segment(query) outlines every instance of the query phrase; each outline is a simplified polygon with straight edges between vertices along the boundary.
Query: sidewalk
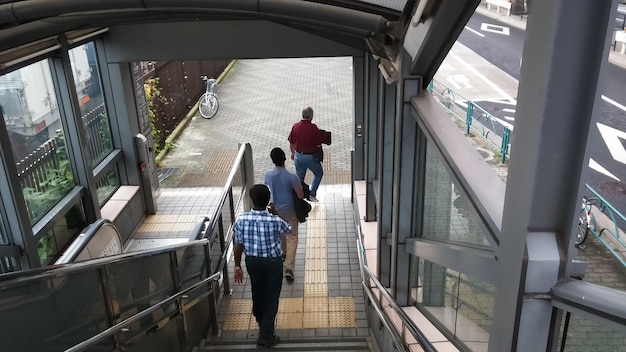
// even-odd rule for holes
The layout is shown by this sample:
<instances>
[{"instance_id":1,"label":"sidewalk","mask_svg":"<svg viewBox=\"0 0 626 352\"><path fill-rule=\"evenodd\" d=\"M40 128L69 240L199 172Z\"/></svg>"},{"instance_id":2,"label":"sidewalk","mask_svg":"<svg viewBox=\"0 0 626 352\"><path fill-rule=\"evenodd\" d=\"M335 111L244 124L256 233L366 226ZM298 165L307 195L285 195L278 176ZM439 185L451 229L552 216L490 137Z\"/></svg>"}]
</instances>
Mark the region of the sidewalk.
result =
<instances>
[{"instance_id":1,"label":"sidewalk","mask_svg":"<svg viewBox=\"0 0 626 352\"><path fill-rule=\"evenodd\" d=\"M488 10L484 2L484 0L477 8L475 12L494 19L525 31L527 22L527 16L511 15L508 17L504 11L498 12L494 6L491 10ZM609 53L609 62L626 70L626 54L621 54L620 52L622 43L617 43L615 48L611 46Z\"/></svg>"}]
</instances>

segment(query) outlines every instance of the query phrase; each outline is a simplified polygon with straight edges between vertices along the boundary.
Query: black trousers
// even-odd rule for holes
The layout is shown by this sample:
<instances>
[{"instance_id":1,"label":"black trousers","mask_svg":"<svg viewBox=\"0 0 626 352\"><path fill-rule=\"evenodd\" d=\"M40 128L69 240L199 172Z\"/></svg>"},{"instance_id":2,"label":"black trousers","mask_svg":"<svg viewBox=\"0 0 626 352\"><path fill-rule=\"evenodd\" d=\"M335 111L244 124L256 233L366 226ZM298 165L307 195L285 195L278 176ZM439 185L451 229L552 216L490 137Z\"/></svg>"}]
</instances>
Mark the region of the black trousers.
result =
<instances>
[{"instance_id":1,"label":"black trousers","mask_svg":"<svg viewBox=\"0 0 626 352\"><path fill-rule=\"evenodd\" d=\"M259 324L259 338L268 339L274 337L275 320L278 310L280 293L282 288L283 264L281 257L272 258L254 257L245 256L245 261L248 274L250 278L253 304L253 314Z\"/></svg>"}]
</instances>

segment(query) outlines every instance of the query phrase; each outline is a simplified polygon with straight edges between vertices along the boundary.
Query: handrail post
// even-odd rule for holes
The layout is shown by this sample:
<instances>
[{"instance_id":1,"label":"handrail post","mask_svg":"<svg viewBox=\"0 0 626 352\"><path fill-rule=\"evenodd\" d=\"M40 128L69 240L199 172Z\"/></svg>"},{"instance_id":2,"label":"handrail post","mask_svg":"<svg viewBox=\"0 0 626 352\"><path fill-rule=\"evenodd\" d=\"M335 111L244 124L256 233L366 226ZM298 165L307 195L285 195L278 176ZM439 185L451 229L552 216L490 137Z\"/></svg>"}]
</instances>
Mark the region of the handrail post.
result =
<instances>
[{"instance_id":1,"label":"handrail post","mask_svg":"<svg viewBox=\"0 0 626 352\"><path fill-rule=\"evenodd\" d=\"M468 135L470 134L472 119L474 107L474 103L470 100L468 100L468 104L466 112L466 134Z\"/></svg>"},{"instance_id":2,"label":"handrail post","mask_svg":"<svg viewBox=\"0 0 626 352\"><path fill-rule=\"evenodd\" d=\"M501 152L502 156L501 158L501 162L503 165L506 161L506 156L508 153L510 137L511 130L507 127L503 127L503 134L501 148Z\"/></svg>"}]
</instances>

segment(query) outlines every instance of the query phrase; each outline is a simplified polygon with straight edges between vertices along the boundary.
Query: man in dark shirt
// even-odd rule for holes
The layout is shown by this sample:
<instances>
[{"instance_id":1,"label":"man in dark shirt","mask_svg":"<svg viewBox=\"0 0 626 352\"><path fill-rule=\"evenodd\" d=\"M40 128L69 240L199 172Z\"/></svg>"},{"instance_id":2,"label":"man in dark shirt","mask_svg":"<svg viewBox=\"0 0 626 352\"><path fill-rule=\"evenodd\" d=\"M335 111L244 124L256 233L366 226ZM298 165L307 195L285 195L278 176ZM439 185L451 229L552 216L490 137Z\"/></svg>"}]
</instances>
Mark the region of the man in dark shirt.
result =
<instances>
[{"instance_id":1,"label":"man in dark shirt","mask_svg":"<svg viewBox=\"0 0 626 352\"><path fill-rule=\"evenodd\" d=\"M312 123L314 113L312 107L306 107L302 113L302 119L293 125L287 140L290 142L291 158L294 162L297 176L303 181L306 175L306 171L310 169L314 176L310 189L309 201L317 202L317 190L321 182L323 175L322 161L316 159L314 154L320 150L323 139L322 134L316 125Z\"/></svg>"},{"instance_id":2,"label":"man in dark shirt","mask_svg":"<svg viewBox=\"0 0 626 352\"><path fill-rule=\"evenodd\" d=\"M241 268L242 253L245 253L246 268L250 278L253 304L252 311L259 325L259 336L256 347L262 348L271 347L277 344L280 339L274 334L275 320L278 311L279 299L282 286L283 269L281 239L282 235L291 232L292 227L289 223L278 216L270 214L267 210L270 198L270 190L266 185L256 184L248 191L253 203L253 210L239 214L234 226L235 239L234 256L235 263L234 282L239 283L243 282L243 272Z\"/></svg>"}]
</instances>

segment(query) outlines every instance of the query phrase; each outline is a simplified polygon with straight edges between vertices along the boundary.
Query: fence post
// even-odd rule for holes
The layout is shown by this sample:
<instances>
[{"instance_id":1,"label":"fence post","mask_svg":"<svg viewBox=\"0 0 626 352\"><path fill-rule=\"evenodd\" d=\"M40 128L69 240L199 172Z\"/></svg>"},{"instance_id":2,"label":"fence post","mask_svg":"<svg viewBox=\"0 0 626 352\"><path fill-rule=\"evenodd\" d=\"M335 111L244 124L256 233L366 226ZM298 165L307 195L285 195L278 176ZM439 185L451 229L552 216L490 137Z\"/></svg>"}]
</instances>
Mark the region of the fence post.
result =
<instances>
[{"instance_id":1,"label":"fence post","mask_svg":"<svg viewBox=\"0 0 626 352\"><path fill-rule=\"evenodd\" d=\"M508 154L510 135L511 131L508 127L504 127L503 130L503 134L501 148L501 155L502 153L501 162L503 165L506 161L506 155Z\"/></svg>"},{"instance_id":2,"label":"fence post","mask_svg":"<svg viewBox=\"0 0 626 352\"><path fill-rule=\"evenodd\" d=\"M471 100L468 100L468 103L466 113L466 134L468 135L470 134L472 119L473 114L474 104Z\"/></svg>"}]
</instances>

